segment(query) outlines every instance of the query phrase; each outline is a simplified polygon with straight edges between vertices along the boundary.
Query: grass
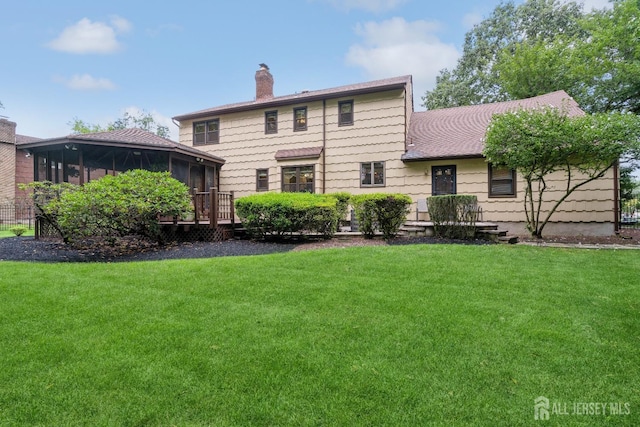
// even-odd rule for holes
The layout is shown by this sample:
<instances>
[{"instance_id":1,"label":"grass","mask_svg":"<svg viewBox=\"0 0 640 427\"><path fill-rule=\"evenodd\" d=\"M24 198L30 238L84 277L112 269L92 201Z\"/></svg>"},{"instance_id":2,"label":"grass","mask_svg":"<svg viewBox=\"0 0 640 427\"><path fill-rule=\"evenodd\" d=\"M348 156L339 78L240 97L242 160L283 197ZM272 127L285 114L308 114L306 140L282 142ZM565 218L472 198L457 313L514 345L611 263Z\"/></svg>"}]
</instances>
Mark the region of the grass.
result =
<instances>
[{"instance_id":1,"label":"grass","mask_svg":"<svg viewBox=\"0 0 640 427\"><path fill-rule=\"evenodd\" d=\"M0 238L13 237L15 237L15 234L7 229L0 229ZM26 231L22 236L27 237L31 236L32 237L34 236L35 230L36 229L32 228Z\"/></svg>"},{"instance_id":2,"label":"grass","mask_svg":"<svg viewBox=\"0 0 640 427\"><path fill-rule=\"evenodd\" d=\"M637 251L557 249L531 247L418 245L402 247L385 246L289 253L265 256L116 264L35 264L4 262L0 263L0 425L174 425L259 426L352 425L535 426L534 399L542 395L572 411L575 402L607 402L607 415L552 415L548 425L638 425L640 421L640 259ZM629 403L629 415L611 415L609 408L613 402Z\"/></svg>"}]
</instances>

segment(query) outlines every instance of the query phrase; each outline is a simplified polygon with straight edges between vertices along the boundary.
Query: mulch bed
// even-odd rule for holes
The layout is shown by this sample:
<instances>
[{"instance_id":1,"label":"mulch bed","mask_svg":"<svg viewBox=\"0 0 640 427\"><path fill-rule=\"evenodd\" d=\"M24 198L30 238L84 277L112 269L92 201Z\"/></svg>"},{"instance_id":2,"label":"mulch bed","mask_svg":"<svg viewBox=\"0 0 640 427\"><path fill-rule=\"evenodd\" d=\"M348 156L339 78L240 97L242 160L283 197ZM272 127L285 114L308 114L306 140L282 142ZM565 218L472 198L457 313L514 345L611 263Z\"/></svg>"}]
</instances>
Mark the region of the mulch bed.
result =
<instances>
[{"instance_id":1,"label":"mulch bed","mask_svg":"<svg viewBox=\"0 0 640 427\"><path fill-rule=\"evenodd\" d=\"M544 238L540 240L526 236L520 236L520 242L537 243L557 244L576 245L613 245L636 246L640 246L640 229L622 229L618 235L606 236L544 236Z\"/></svg>"},{"instance_id":2,"label":"mulch bed","mask_svg":"<svg viewBox=\"0 0 640 427\"><path fill-rule=\"evenodd\" d=\"M274 242L257 242L249 240L229 240L221 242L199 242L177 243L161 246L155 243L135 238L125 239L114 245L105 242L87 241L74 248L64 244L59 240L46 239L36 240L32 237L12 237L0 239L0 260L44 262L116 262L200 258L208 258L224 256L247 256L294 251L361 246L421 244L465 244L484 245L493 243L482 240L448 240L430 237L397 238L387 242L381 239L364 239L360 237L345 239L336 238L329 240ZM640 230L626 230L619 236L596 237L578 236L551 236L541 240L521 236L521 241L529 243L578 245L620 245L640 247Z\"/></svg>"},{"instance_id":3,"label":"mulch bed","mask_svg":"<svg viewBox=\"0 0 640 427\"><path fill-rule=\"evenodd\" d=\"M50 262L110 262L141 261L194 258L207 258L223 256L234 256L255 255L289 251L295 248L295 244L282 244L232 240L221 242L196 242L173 244L162 246L145 241L135 242L129 241L125 243L113 245L102 243L89 247L72 248L57 240L46 239L36 240L32 237L14 237L0 239L0 260Z\"/></svg>"},{"instance_id":4,"label":"mulch bed","mask_svg":"<svg viewBox=\"0 0 640 427\"><path fill-rule=\"evenodd\" d=\"M247 256L294 251L361 246L437 243L480 244L489 244L485 240L465 241L447 240L428 237L416 238L398 238L388 242L381 239L365 239L358 237L346 239L316 240L295 240L283 242L259 242L248 240L229 240L221 242L195 242L175 243L162 246L155 243L134 238L125 239L114 245L105 242L93 241L82 242L75 247L67 246L59 240L47 239L36 240L32 237L13 237L0 239L0 261L69 262L116 262L200 258L208 258L224 256Z\"/></svg>"}]
</instances>

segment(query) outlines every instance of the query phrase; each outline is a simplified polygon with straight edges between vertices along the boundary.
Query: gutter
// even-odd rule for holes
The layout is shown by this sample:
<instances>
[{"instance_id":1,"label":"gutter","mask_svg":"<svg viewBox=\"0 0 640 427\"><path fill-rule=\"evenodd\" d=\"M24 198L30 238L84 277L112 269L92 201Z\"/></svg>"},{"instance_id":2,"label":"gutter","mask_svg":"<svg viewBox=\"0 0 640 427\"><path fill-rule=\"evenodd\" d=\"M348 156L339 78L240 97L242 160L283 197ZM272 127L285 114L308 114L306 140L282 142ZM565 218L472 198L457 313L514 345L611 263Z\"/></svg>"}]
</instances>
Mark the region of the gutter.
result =
<instances>
[{"instance_id":1,"label":"gutter","mask_svg":"<svg viewBox=\"0 0 640 427\"><path fill-rule=\"evenodd\" d=\"M322 194L326 194L326 99L323 98L322 103L323 115L322 144Z\"/></svg>"},{"instance_id":2,"label":"gutter","mask_svg":"<svg viewBox=\"0 0 640 427\"><path fill-rule=\"evenodd\" d=\"M180 115L172 117L172 120L195 120L210 117L219 116L230 113L249 111L311 102L346 97L361 95L371 93L401 89L406 89L406 81L399 81L386 84L380 86L349 89L337 92L326 93L326 90L315 91L310 93L304 93L273 98L266 101L253 101L227 105L205 110Z\"/></svg>"},{"instance_id":3,"label":"gutter","mask_svg":"<svg viewBox=\"0 0 640 427\"><path fill-rule=\"evenodd\" d=\"M431 157L409 158L401 158L401 161L404 163L421 162L430 161L451 160L462 159L480 159L485 157L480 154L470 154L468 155L455 155L447 156Z\"/></svg>"}]
</instances>

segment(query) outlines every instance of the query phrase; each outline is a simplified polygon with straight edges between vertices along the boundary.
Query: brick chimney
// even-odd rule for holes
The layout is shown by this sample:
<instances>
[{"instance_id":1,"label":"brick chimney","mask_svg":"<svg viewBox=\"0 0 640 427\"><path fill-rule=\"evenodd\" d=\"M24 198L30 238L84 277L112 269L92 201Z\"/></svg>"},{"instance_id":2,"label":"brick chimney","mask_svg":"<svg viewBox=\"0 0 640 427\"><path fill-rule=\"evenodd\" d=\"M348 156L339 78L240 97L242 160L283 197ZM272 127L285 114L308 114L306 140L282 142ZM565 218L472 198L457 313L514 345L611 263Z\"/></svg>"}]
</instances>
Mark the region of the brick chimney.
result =
<instances>
[{"instance_id":1,"label":"brick chimney","mask_svg":"<svg viewBox=\"0 0 640 427\"><path fill-rule=\"evenodd\" d=\"M0 121L0 142L7 143L15 145L16 133L16 123L2 118Z\"/></svg>"},{"instance_id":2,"label":"brick chimney","mask_svg":"<svg viewBox=\"0 0 640 427\"><path fill-rule=\"evenodd\" d=\"M15 194L16 153L16 123L2 118L0 120L0 204L9 201L13 202Z\"/></svg>"},{"instance_id":3,"label":"brick chimney","mask_svg":"<svg viewBox=\"0 0 640 427\"><path fill-rule=\"evenodd\" d=\"M260 68L255 74L256 86L256 101L263 100L273 98L273 84L274 82L273 77L269 71L269 67L265 64L259 64Z\"/></svg>"}]
</instances>

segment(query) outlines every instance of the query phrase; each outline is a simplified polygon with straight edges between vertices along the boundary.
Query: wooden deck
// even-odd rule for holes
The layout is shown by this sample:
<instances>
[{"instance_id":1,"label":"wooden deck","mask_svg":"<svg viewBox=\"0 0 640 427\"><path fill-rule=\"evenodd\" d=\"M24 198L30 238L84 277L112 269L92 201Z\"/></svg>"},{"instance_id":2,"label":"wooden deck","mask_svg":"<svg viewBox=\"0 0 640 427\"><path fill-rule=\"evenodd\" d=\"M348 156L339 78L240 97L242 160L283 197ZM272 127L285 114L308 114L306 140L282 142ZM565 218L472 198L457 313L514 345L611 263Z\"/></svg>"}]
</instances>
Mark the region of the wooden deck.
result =
<instances>
[{"instance_id":1,"label":"wooden deck","mask_svg":"<svg viewBox=\"0 0 640 427\"><path fill-rule=\"evenodd\" d=\"M165 226L175 225L176 226L211 226L211 221L207 219L205 220L201 220L196 222L195 220L188 221L180 220L176 221L168 220L163 220L159 221L159 224ZM236 222L229 219L218 219L215 224L218 225L234 225Z\"/></svg>"},{"instance_id":2,"label":"wooden deck","mask_svg":"<svg viewBox=\"0 0 640 427\"><path fill-rule=\"evenodd\" d=\"M217 228L219 226L229 226L233 227L235 223L234 196L234 192L220 192L214 187L207 192L199 192L195 188L192 194L192 201L193 211L188 215L188 219L179 217L168 217L160 218L159 223L164 226L179 226L187 229L192 226L199 227Z\"/></svg>"}]
</instances>

